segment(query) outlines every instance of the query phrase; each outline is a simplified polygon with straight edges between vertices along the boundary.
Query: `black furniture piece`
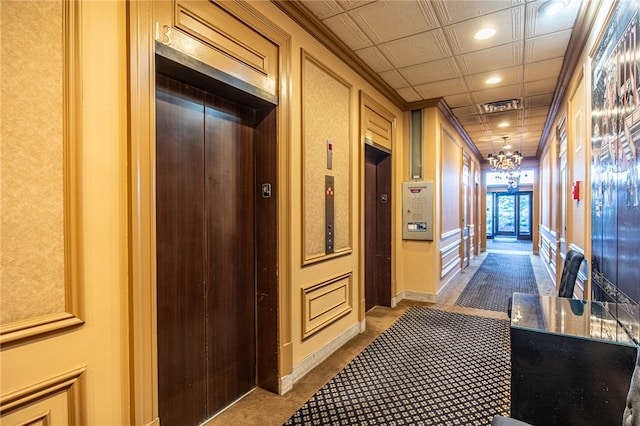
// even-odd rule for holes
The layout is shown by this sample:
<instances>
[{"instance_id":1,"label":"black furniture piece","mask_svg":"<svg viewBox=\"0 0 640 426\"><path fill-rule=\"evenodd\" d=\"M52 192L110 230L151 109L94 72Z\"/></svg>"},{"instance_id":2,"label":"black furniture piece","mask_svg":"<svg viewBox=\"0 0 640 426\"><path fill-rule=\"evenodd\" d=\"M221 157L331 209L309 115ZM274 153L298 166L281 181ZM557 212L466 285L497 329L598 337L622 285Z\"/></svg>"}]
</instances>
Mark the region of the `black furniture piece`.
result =
<instances>
[{"instance_id":1,"label":"black furniture piece","mask_svg":"<svg viewBox=\"0 0 640 426\"><path fill-rule=\"evenodd\" d=\"M527 294L515 293L512 300L511 337L511 418L535 425L612 425L621 424L627 395L636 361L637 344L612 315L605 304L550 296L536 296ZM633 329L637 333L638 327L635 323ZM639 336L633 336L637 342Z\"/></svg>"},{"instance_id":2,"label":"black furniture piece","mask_svg":"<svg viewBox=\"0 0 640 426\"><path fill-rule=\"evenodd\" d=\"M572 298L574 292L575 284L580 267L584 258L583 254L571 248L567 253L564 261L558 296L565 298Z\"/></svg>"},{"instance_id":3,"label":"black furniture piece","mask_svg":"<svg viewBox=\"0 0 640 426\"><path fill-rule=\"evenodd\" d=\"M583 254L571 248L567 253L564 260L558 296L566 298L572 298L578 273L581 265L584 258ZM508 302L507 314L511 319L512 311L512 298L510 298Z\"/></svg>"},{"instance_id":4,"label":"black furniture piece","mask_svg":"<svg viewBox=\"0 0 640 426\"><path fill-rule=\"evenodd\" d=\"M622 415L620 424L623 426L640 426L640 348L638 348L636 358L635 367L631 378L631 382L627 393L624 411ZM491 426L531 426L530 424L509 417L499 416L495 416L492 420Z\"/></svg>"}]
</instances>

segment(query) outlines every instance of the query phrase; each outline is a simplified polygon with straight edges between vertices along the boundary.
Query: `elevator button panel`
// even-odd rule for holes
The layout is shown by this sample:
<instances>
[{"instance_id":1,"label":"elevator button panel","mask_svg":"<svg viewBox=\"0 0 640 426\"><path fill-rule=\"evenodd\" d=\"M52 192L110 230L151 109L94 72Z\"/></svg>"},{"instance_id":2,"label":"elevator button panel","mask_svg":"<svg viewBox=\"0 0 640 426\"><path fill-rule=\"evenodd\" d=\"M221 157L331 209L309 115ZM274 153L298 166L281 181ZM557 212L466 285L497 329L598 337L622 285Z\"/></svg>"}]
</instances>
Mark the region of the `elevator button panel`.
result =
<instances>
[{"instance_id":1,"label":"elevator button panel","mask_svg":"<svg viewBox=\"0 0 640 426\"><path fill-rule=\"evenodd\" d=\"M334 221L334 194L335 196L334 180L333 176L326 175L325 178L325 254L330 254L334 252L334 242L335 238Z\"/></svg>"}]
</instances>

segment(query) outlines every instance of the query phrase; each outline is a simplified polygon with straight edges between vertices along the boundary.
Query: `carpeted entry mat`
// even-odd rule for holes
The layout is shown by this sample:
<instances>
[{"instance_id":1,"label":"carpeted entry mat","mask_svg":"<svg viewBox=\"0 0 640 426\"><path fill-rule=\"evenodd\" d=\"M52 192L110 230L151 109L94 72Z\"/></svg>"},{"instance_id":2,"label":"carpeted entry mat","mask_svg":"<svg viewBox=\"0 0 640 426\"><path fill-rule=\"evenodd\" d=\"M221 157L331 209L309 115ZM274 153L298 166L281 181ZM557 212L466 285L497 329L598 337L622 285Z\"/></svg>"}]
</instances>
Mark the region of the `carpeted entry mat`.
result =
<instances>
[{"instance_id":1,"label":"carpeted entry mat","mask_svg":"<svg viewBox=\"0 0 640 426\"><path fill-rule=\"evenodd\" d=\"M307 401L284 425L488 425L495 414L508 415L510 396L510 365L509 326L507 321L449 312L414 305L387 330L379 336L340 372Z\"/></svg>"},{"instance_id":2,"label":"carpeted entry mat","mask_svg":"<svg viewBox=\"0 0 640 426\"><path fill-rule=\"evenodd\" d=\"M528 255L517 255L489 253L467 284L454 305L500 312L507 312L509 300L515 292L539 295L532 264Z\"/></svg>"}]
</instances>

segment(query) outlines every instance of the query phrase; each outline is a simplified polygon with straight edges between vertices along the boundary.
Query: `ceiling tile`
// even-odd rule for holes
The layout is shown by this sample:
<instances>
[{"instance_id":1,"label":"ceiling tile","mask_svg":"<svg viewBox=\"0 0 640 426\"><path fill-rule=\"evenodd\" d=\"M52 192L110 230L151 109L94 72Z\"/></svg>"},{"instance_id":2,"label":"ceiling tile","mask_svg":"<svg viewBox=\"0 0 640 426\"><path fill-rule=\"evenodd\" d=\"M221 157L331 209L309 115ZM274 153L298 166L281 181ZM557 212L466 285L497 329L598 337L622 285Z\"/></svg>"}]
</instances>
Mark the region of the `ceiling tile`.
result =
<instances>
[{"instance_id":1,"label":"ceiling tile","mask_svg":"<svg viewBox=\"0 0 640 426\"><path fill-rule=\"evenodd\" d=\"M348 13L353 19L375 44L395 40L418 33L434 29L439 25L434 12L428 2L392 1L378 1L353 10Z\"/></svg>"},{"instance_id":2,"label":"ceiling tile","mask_svg":"<svg viewBox=\"0 0 640 426\"><path fill-rule=\"evenodd\" d=\"M553 96L553 94L549 94L547 95L543 95L533 96L525 98L524 102L525 102L527 108L543 106L548 108L551 104Z\"/></svg>"},{"instance_id":3,"label":"ceiling tile","mask_svg":"<svg viewBox=\"0 0 640 426\"><path fill-rule=\"evenodd\" d=\"M303 0L302 3L317 17L321 20L325 19L332 16L342 13L345 11L340 5L342 3L334 0Z\"/></svg>"},{"instance_id":4,"label":"ceiling tile","mask_svg":"<svg viewBox=\"0 0 640 426\"><path fill-rule=\"evenodd\" d=\"M391 63L398 68L400 68L441 59L452 55L448 48L441 29L418 34L401 39L379 45L380 49Z\"/></svg>"},{"instance_id":5,"label":"ceiling tile","mask_svg":"<svg viewBox=\"0 0 640 426\"><path fill-rule=\"evenodd\" d=\"M500 11L490 15L486 15L444 27L445 34L451 45L454 54L461 54L473 52L519 41L524 39L524 6L521 6ZM488 27L496 29L496 36L486 40L476 40L474 37L479 30Z\"/></svg>"},{"instance_id":6,"label":"ceiling tile","mask_svg":"<svg viewBox=\"0 0 640 426\"><path fill-rule=\"evenodd\" d=\"M543 117L547 116L549 111L548 108L542 107L528 107L530 108L525 108L523 111L525 118Z\"/></svg>"},{"instance_id":7,"label":"ceiling tile","mask_svg":"<svg viewBox=\"0 0 640 426\"><path fill-rule=\"evenodd\" d=\"M472 99L481 104L521 98L523 96L522 89L522 85L512 85L508 86L499 87L492 89L472 92Z\"/></svg>"},{"instance_id":8,"label":"ceiling tile","mask_svg":"<svg viewBox=\"0 0 640 426\"><path fill-rule=\"evenodd\" d=\"M452 57L442 59L399 69L399 71L411 85L418 85L442 80L446 80L454 78L461 77L459 70L455 61Z\"/></svg>"},{"instance_id":9,"label":"ceiling tile","mask_svg":"<svg viewBox=\"0 0 640 426\"><path fill-rule=\"evenodd\" d=\"M525 83L524 88L524 96L528 97L533 96L545 94L552 94L556 88L557 80L552 78L551 79L541 80Z\"/></svg>"},{"instance_id":10,"label":"ceiling tile","mask_svg":"<svg viewBox=\"0 0 640 426\"><path fill-rule=\"evenodd\" d=\"M365 5L373 2L377 0L339 0L340 4L342 5L345 10L351 10ZM310 1L314 1L316 0L312 0Z\"/></svg>"},{"instance_id":11,"label":"ceiling tile","mask_svg":"<svg viewBox=\"0 0 640 426\"><path fill-rule=\"evenodd\" d=\"M380 51L377 47L374 46L363 49L357 50L356 53L372 70L378 73L390 70L394 68L393 66Z\"/></svg>"},{"instance_id":12,"label":"ceiling tile","mask_svg":"<svg viewBox=\"0 0 640 426\"><path fill-rule=\"evenodd\" d=\"M422 100L422 99L418 93L411 87L404 87L406 88L401 88L396 90L399 95L407 102L416 102Z\"/></svg>"},{"instance_id":13,"label":"ceiling tile","mask_svg":"<svg viewBox=\"0 0 640 426\"><path fill-rule=\"evenodd\" d=\"M396 70L390 70L392 71L387 71L379 74L392 88L397 89L406 87L410 86L400 73Z\"/></svg>"},{"instance_id":14,"label":"ceiling tile","mask_svg":"<svg viewBox=\"0 0 640 426\"><path fill-rule=\"evenodd\" d=\"M433 7L442 25L446 25L474 18L502 10L511 7L523 4L525 0L516 0L506 1L502 0L492 1L485 0L481 1L475 0L453 1L436 0L432 2Z\"/></svg>"},{"instance_id":15,"label":"ceiling tile","mask_svg":"<svg viewBox=\"0 0 640 426\"><path fill-rule=\"evenodd\" d=\"M458 113L462 114L461 107L468 107L471 111L474 107L473 102L469 93L465 93L463 94L446 96L445 100L448 106L453 109L457 109L456 116Z\"/></svg>"},{"instance_id":16,"label":"ceiling tile","mask_svg":"<svg viewBox=\"0 0 640 426\"><path fill-rule=\"evenodd\" d=\"M484 73L497 69L513 67L522 63L522 52L523 42L517 42L484 50L463 55L457 57L458 63L463 73L469 74L474 73Z\"/></svg>"},{"instance_id":17,"label":"ceiling tile","mask_svg":"<svg viewBox=\"0 0 640 426\"><path fill-rule=\"evenodd\" d=\"M350 49L355 50L361 49L367 47L372 46L373 44L349 16L346 12L326 19L325 18L324 22L330 30L344 42Z\"/></svg>"},{"instance_id":18,"label":"ceiling tile","mask_svg":"<svg viewBox=\"0 0 640 426\"><path fill-rule=\"evenodd\" d=\"M507 68L498 69L483 73L469 75L465 77L465 81L470 90L475 91L517 84L521 84L523 79L523 68L519 66ZM499 83L492 85L486 84L486 80L493 77L499 77L503 80Z\"/></svg>"},{"instance_id":19,"label":"ceiling tile","mask_svg":"<svg viewBox=\"0 0 640 426\"><path fill-rule=\"evenodd\" d=\"M562 66L563 58L552 59L528 64L525 64L524 71L525 81L533 81L554 78L557 80L558 75Z\"/></svg>"},{"instance_id":20,"label":"ceiling tile","mask_svg":"<svg viewBox=\"0 0 640 426\"><path fill-rule=\"evenodd\" d=\"M441 97L452 94L459 94L467 92L462 77L457 79L448 80L435 83L431 83L415 86L416 91L425 99L429 99Z\"/></svg>"},{"instance_id":21,"label":"ceiling tile","mask_svg":"<svg viewBox=\"0 0 640 426\"><path fill-rule=\"evenodd\" d=\"M539 12L539 7L547 0L538 0L527 3L527 16L529 17L526 28L526 37L530 38L554 32L572 29L579 11L582 1L574 0L570 1L569 5L559 13L551 16L545 15Z\"/></svg>"},{"instance_id":22,"label":"ceiling tile","mask_svg":"<svg viewBox=\"0 0 640 426\"><path fill-rule=\"evenodd\" d=\"M525 54L524 59L525 63L536 62L553 58L564 57L571 34L571 31L567 30L530 39L525 41Z\"/></svg>"}]
</instances>

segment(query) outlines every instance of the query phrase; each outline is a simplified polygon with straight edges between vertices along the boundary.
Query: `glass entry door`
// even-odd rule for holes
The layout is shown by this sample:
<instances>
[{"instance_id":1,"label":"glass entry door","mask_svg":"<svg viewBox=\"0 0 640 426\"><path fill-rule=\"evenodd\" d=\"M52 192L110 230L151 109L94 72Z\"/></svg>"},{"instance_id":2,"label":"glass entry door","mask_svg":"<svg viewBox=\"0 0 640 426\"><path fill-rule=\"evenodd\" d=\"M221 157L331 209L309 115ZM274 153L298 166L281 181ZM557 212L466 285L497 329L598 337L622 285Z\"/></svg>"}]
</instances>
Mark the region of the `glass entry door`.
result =
<instances>
[{"instance_id":1,"label":"glass entry door","mask_svg":"<svg viewBox=\"0 0 640 426\"><path fill-rule=\"evenodd\" d=\"M518 237L527 237L531 238L532 204L532 192L522 192L517 194L518 202Z\"/></svg>"},{"instance_id":2,"label":"glass entry door","mask_svg":"<svg viewBox=\"0 0 640 426\"><path fill-rule=\"evenodd\" d=\"M506 236L515 236L521 239L531 239L532 203L532 192L519 192L515 193L501 192L488 192L486 208L487 237L491 237L499 235Z\"/></svg>"}]
</instances>

